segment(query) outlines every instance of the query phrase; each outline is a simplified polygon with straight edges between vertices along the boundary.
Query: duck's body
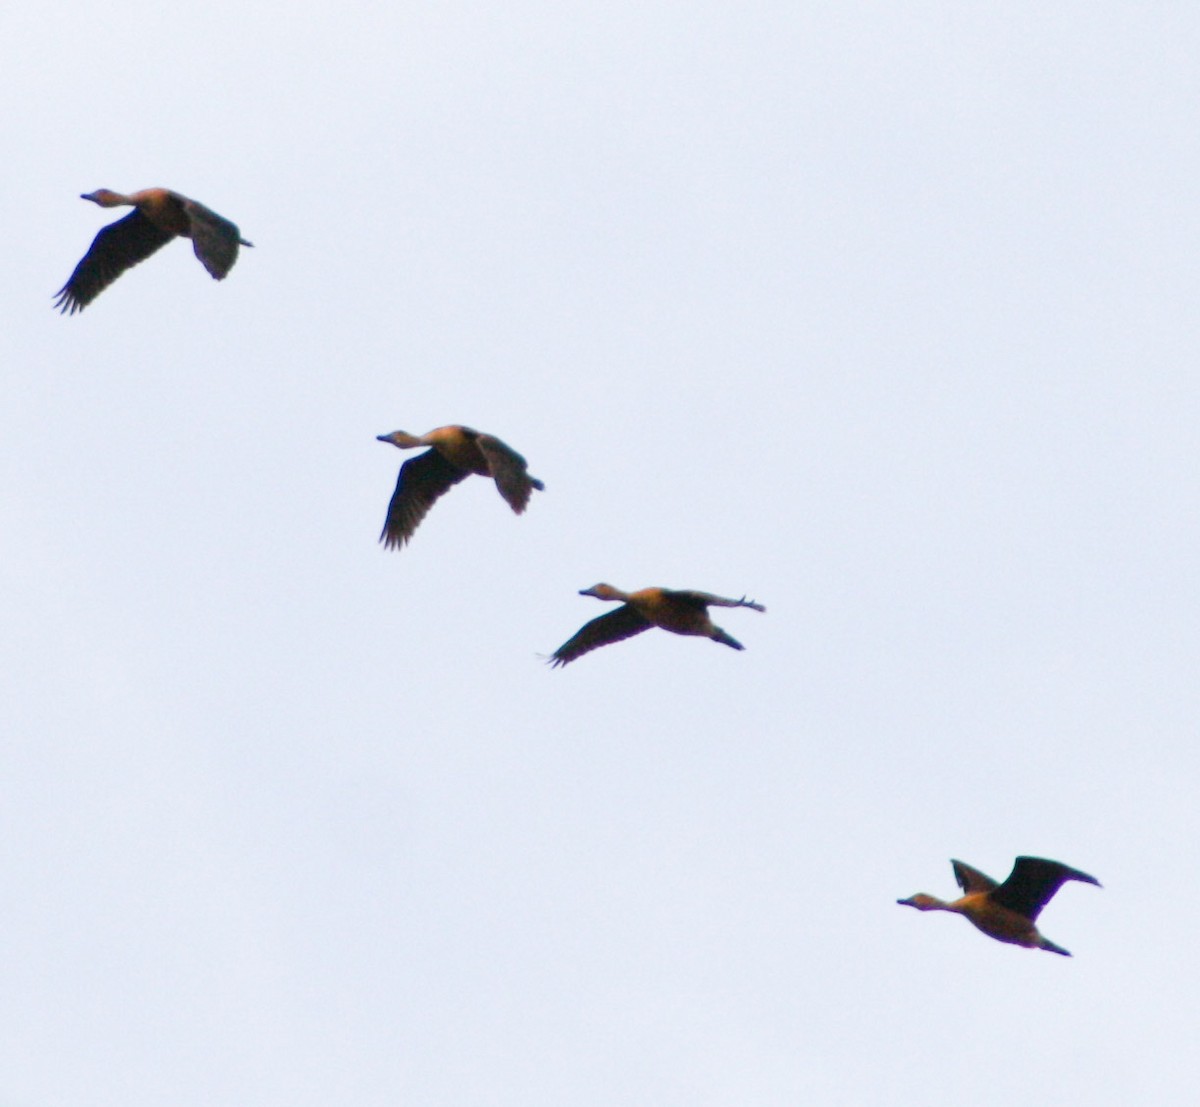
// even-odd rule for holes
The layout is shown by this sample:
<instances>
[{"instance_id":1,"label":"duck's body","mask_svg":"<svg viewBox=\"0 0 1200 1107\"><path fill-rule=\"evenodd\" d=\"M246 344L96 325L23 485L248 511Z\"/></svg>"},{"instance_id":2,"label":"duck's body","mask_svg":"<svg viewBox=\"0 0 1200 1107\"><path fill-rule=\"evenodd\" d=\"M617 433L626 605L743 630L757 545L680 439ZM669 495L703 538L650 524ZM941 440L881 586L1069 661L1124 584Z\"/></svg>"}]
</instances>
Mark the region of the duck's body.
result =
<instances>
[{"instance_id":1,"label":"duck's body","mask_svg":"<svg viewBox=\"0 0 1200 1107\"><path fill-rule=\"evenodd\" d=\"M144 260L175 237L191 238L196 257L216 280L223 280L236 261L240 245L253 246L241 237L237 226L199 203L171 190L152 188L125 195L104 188L80 196L103 207L132 206L134 211L102 229L57 296L54 304L61 312L72 314L83 309L126 270Z\"/></svg>"},{"instance_id":2,"label":"duck's body","mask_svg":"<svg viewBox=\"0 0 1200 1107\"><path fill-rule=\"evenodd\" d=\"M427 452L405 462L401 467L380 538L386 548L401 547L408 542L434 502L458 482L473 474L493 478L500 493L516 514L523 513L534 489L544 490L544 483L527 473L527 462L521 455L497 438L462 425L448 425L418 436L399 430L376 438L402 449L431 447Z\"/></svg>"},{"instance_id":3,"label":"duck's body","mask_svg":"<svg viewBox=\"0 0 1200 1107\"><path fill-rule=\"evenodd\" d=\"M1001 884L977 870L957 860L951 862L958 882L965 895L949 903L922 892L897 902L923 911L940 910L962 915L982 932L999 941L1024 947L1042 949L1066 956L1071 953L1042 936L1036 926L1036 918L1065 881L1073 880L1100 886L1094 877L1056 861L1025 856L1017 858L1010 876Z\"/></svg>"},{"instance_id":4,"label":"duck's body","mask_svg":"<svg viewBox=\"0 0 1200 1107\"><path fill-rule=\"evenodd\" d=\"M654 626L677 634L706 637L738 650L745 648L723 630L712 623L707 610L708 606L745 607L761 612L766 608L753 601L728 599L704 592L653 587L627 593L607 584L598 584L579 593L608 601L620 602L622 606L585 624L576 634L553 654L550 660L554 667L565 665L593 649L628 638Z\"/></svg>"}]
</instances>

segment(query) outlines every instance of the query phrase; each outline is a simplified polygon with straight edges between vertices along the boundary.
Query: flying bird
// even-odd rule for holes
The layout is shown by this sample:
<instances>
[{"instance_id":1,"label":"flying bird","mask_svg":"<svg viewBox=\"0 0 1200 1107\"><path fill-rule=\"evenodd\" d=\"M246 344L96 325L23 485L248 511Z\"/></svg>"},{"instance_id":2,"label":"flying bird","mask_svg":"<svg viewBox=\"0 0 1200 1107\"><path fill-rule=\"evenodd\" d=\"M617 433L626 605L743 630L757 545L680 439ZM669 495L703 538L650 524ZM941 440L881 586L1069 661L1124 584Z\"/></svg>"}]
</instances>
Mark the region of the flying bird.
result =
<instances>
[{"instance_id":1,"label":"flying bird","mask_svg":"<svg viewBox=\"0 0 1200 1107\"><path fill-rule=\"evenodd\" d=\"M380 538L386 548L399 548L407 543L434 503L453 486L472 474L493 478L500 493L517 515L524 512L534 489L544 490L544 483L528 473L526 459L496 437L459 425L448 425L418 436L399 430L376 438L405 450L425 446L432 448L402 464Z\"/></svg>"},{"instance_id":2,"label":"flying bird","mask_svg":"<svg viewBox=\"0 0 1200 1107\"><path fill-rule=\"evenodd\" d=\"M957 881L965 894L953 902L946 902L921 892L896 902L924 911L939 910L962 914L980 931L999 941L1070 956L1069 952L1040 934L1035 924L1041 911L1064 883L1071 880L1101 886L1094 877L1056 861L1026 856L1017 857L1011 873L1002 884L960 861L951 861Z\"/></svg>"},{"instance_id":3,"label":"flying bird","mask_svg":"<svg viewBox=\"0 0 1200 1107\"><path fill-rule=\"evenodd\" d=\"M622 606L587 623L549 658L552 667L563 666L596 648L631 637L654 626L679 634L706 637L738 650L745 649L740 643L711 622L707 610L709 606L746 607L763 613L765 607L744 597L735 600L697 591L648 588L628 593L602 582L578 593L603 600L621 602Z\"/></svg>"},{"instance_id":4,"label":"flying bird","mask_svg":"<svg viewBox=\"0 0 1200 1107\"><path fill-rule=\"evenodd\" d=\"M104 188L80 197L103 207L133 206L133 211L100 231L64 286L56 295L54 305L60 312L70 314L81 311L126 270L146 259L176 236L191 238L195 254L213 278L219 280L226 276L237 259L239 247L254 245L241 237L237 226L199 203L170 190L153 188L125 195Z\"/></svg>"}]
</instances>

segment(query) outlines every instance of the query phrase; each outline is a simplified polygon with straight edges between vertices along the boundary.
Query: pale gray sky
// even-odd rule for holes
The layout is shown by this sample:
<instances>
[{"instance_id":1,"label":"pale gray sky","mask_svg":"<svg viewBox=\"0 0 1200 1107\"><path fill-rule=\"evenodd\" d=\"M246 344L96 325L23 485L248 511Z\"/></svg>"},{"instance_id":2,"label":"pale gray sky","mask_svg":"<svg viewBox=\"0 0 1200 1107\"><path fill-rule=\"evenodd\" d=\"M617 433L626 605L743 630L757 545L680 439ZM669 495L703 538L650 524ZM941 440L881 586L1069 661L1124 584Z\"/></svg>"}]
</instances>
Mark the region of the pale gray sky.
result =
<instances>
[{"instance_id":1,"label":"pale gray sky","mask_svg":"<svg viewBox=\"0 0 1200 1107\"><path fill-rule=\"evenodd\" d=\"M973 1105L1193 1103L1197 1012L1198 547L1200 10L1186 4L626 4L210 3L133 11L53 1L4 11L5 397L0 408L3 704L0 708L0 1106L5 1107L448 1107L908 1105L970 1089ZM82 191L177 188L237 222L256 245L218 285L180 242L125 275L79 317L57 317L50 301L109 214L77 198ZM453 490L399 554L375 544L401 456L375 434L470 423L509 441L548 485L519 520L480 479ZM951 856L1003 878L1018 853L1053 856L1097 875L1105 889L1067 885L1040 919L1073 960L991 943L962 920L899 908L897 896L952 893ZM603 607L575 592L600 580L750 595L769 610L719 612L745 653L653 632L552 672L540 660Z\"/></svg>"}]
</instances>

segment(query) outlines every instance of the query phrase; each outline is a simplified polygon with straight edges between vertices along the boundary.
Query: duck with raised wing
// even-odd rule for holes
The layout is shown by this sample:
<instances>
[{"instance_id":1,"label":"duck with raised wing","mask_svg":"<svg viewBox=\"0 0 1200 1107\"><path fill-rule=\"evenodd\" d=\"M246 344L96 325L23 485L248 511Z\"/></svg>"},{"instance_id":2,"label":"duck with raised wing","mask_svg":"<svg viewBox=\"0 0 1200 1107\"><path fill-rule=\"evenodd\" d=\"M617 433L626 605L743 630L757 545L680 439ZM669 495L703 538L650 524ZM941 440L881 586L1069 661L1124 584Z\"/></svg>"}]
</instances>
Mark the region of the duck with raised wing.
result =
<instances>
[{"instance_id":1,"label":"duck with raised wing","mask_svg":"<svg viewBox=\"0 0 1200 1107\"><path fill-rule=\"evenodd\" d=\"M237 259L239 246L253 246L241 236L237 226L199 203L168 189L152 188L125 195L105 188L80 196L105 208L132 205L133 211L100 231L62 289L57 293L54 306L64 313L71 314L82 310L125 271L144 260L178 235L191 239L196 256L214 279L221 280L226 276Z\"/></svg>"},{"instance_id":2,"label":"duck with raised wing","mask_svg":"<svg viewBox=\"0 0 1200 1107\"><path fill-rule=\"evenodd\" d=\"M448 425L418 436L399 430L376 438L402 449L432 447L424 453L402 464L380 538L386 548L398 548L407 543L434 503L453 486L473 473L493 479L501 495L517 515L524 512L534 489L544 490L544 483L528 473L526 459L496 437L461 425Z\"/></svg>"},{"instance_id":3,"label":"duck with raised wing","mask_svg":"<svg viewBox=\"0 0 1200 1107\"><path fill-rule=\"evenodd\" d=\"M946 911L963 915L979 930L998 941L1070 956L1069 952L1040 934L1035 924L1040 912L1066 881L1077 881L1100 886L1094 877L1056 861L1026 856L1016 858L1012 872L1002 884L960 861L952 860L955 876L965 895L948 903L923 892L896 902L925 911Z\"/></svg>"},{"instance_id":4,"label":"duck with raised wing","mask_svg":"<svg viewBox=\"0 0 1200 1107\"><path fill-rule=\"evenodd\" d=\"M578 594L621 603L620 607L587 623L548 659L553 667L565 665L596 648L631 637L654 626L679 634L706 637L738 650L745 648L722 629L712 623L707 610L709 606L744 607L763 613L765 607L744 597L734 600L699 591L676 590L654 587L627 593L603 582L583 590Z\"/></svg>"}]
</instances>

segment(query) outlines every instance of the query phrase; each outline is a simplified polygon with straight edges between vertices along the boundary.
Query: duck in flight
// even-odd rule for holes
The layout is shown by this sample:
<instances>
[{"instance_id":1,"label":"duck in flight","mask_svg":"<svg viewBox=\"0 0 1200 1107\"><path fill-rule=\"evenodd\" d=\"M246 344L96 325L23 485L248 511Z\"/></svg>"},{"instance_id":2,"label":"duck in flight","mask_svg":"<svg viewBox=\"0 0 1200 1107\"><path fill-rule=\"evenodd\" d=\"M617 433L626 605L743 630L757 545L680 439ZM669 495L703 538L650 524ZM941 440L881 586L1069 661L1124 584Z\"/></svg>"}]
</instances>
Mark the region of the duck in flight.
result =
<instances>
[{"instance_id":1,"label":"duck in flight","mask_svg":"<svg viewBox=\"0 0 1200 1107\"><path fill-rule=\"evenodd\" d=\"M418 436L400 430L376 438L404 450L426 446L432 448L402 464L380 538L386 548L399 548L406 544L437 499L469 475L476 474L493 479L501 495L517 515L524 512L534 489L544 490L544 483L528 473L526 459L496 437L461 425L448 425Z\"/></svg>"},{"instance_id":2,"label":"duck in flight","mask_svg":"<svg viewBox=\"0 0 1200 1107\"><path fill-rule=\"evenodd\" d=\"M706 637L738 650L745 648L722 629L712 623L707 610L709 606L746 607L763 613L765 607L744 597L736 600L697 591L646 588L628 594L603 582L579 593L608 601L621 602L620 607L588 622L549 658L552 667L562 666L599 647L631 637L654 626L679 634Z\"/></svg>"},{"instance_id":3,"label":"duck in flight","mask_svg":"<svg viewBox=\"0 0 1200 1107\"><path fill-rule=\"evenodd\" d=\"M1040 934L1035 924L1040 912L1065 882L1076 881L1101 886L1094 877L1056 861L1026 856L1017 857L1011 873L1002 884L960 861L952 860L953 871L964 895L949 903L930 895L919 893L896 902L924 911L939 910L962 914L980 931L999 941L1070 956L1069 952Z\"/></svg>"},{"instance_id":4,"label":"duck in flight","mask_svg":"<svg viewBox=\"0 0 1200 1107\"><path fill-rule=\"evenodd\" d=\"M169 189L152 188L125 195L104 188L80 197L103 207L133 206L133 211L100 231L62 289L57 293L54 305L62 313L72 314L82 310L125 271L144 260L178 235L191 239L196 256L214 279L221 280L226 276L237 259L239 246L253 246L241 236L237 226L199 203Z\"/></svg>"}]
</instances>

